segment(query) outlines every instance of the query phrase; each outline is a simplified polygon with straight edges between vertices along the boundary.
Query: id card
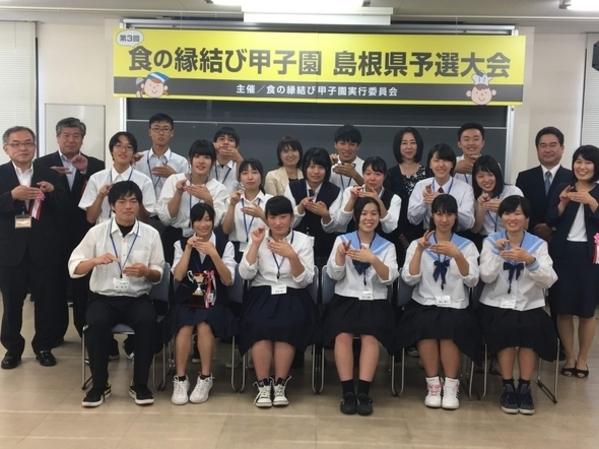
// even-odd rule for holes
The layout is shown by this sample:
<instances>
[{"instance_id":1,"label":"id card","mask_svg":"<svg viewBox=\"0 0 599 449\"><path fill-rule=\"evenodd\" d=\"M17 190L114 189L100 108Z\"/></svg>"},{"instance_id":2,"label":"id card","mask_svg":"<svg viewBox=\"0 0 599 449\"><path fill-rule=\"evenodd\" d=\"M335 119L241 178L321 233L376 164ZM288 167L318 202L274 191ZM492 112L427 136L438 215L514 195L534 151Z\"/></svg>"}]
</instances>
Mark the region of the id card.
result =
<instances>
[{"instance_id":1,"label":"id card","mask_svg":"<svg viewBox=\"0 0 599 449\"><path fill-rule=\"evenodd\" d=\"M22 214L20 215L16 215L15 218L15 229L27 229L32 227L32 219L30 215Z\"/></svg>"},{"instance_id":2,"label":"id card","mask_svg":"<svg viewBox=\"0 0 599 449\"><path fill-rule=\"evenodd\" d=\"M451 305L451 297L448 295L437 295L439 296L435 296L435 300L437 308L438 307L450 307Z\"/></svg>"},{"instance_id":3,"label":"id card","mask_svg":"<svg viewBox=\"0 0 599 449\"><path fill-rule=\"evenodd\" d=\"M314 236L309 236L308 234L307 238L308 237L309 246L312 247L314 247L315 240Z\"/></svg>"},{"instance_id":4,"label":"id card","mask_svg":"<svg viewBox=\"0 0 599 449\"><path fill-rule=\"evenodd\" d=\"M362 291L359 296L359 300L368 301L372 301L373 299L373 293L370 291Z\"/></svg>"},{"instance_id":5,"label":"id card","mask_svg":"<svg viewBox=\"0 0 599 449\"><path fill-rule=\"evenodd\" d=\"M124 278L114 278L113 281L114 286L115 290L120 292L127 291L129 290L130 286L128 279Z\"/></svg>"},{"instance_id":6,"label":"id card","mask_svg":"<svg viewBox=\"0 0 599 449\"><path fill-rule=\"evenodd\" d=\"M515 309L516 307L516 300L517 298L513 295L509 295L508 297L501 299L500 306L501 309Z\"/></svg>"},{"instance_id":7,"label":"id card","mask_svg":"<svg viewBox=\"0 0 599 449\"><path fill-rule=\"evenodd\" d=\"M210 294L208 296L208 300L209 304L213 306L215 303L215 296L214 292L210 292Z\"/></svg>"},{"instance_id":8,"label":"id card","mask_svg":"<svg viewBox=\"0 0 599 449\"><path fill-rule=\"evenodd\" d=\"M284 284L279 284L271 286L271 295L279 295L286 294L287 292L287 286Z\"/></svg>"},{"instance_id":9,"label":"id card","mask_svg":"<svg viewBox=\"0 0 599 449\"><path fill-rule=\"evenodd\" d=\"M246 242L239 242L239 252L243 253L247 249L248 243Z\"/></svg>"}]
</instances>

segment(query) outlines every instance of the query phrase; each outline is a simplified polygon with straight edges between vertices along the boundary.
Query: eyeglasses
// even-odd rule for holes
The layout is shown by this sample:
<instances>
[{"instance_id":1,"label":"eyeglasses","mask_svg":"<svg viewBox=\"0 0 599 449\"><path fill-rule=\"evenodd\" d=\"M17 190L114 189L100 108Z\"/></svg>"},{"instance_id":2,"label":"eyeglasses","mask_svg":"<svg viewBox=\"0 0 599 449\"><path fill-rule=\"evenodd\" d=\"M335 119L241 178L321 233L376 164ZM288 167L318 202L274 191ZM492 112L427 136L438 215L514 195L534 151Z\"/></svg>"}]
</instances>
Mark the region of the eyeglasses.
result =
<instances>
[{"instance_id":1,"label":"eyeglasses","mask_svg":"<svg viewBox=\"0 0 599 449\"><path fill-rule=\"evenodd\" d=\"M168 127L161 128L155 127L151 127L150 130L155 133L167 133L172 131L172 128Z\"/></svg>"},{"instance_id":2,"label":"eyeglasses","mask_svg":"<svg viewBox=\"0 0 599 449\"><path fill-rule=\"evenodd\" d=\"M24 147L27 149L31 149L35 147L35 142L29 141L25 142L12 142L7 144L7 145L16 150L21 149L19 148Z\"/></svg>"},{"instance_id":3,"label":"eyeglasses","mask_svg":"<svg viewBox=\"0 0 599 449\"><path fill-rule=\"evenodd\" d=\"M119 149L123 149L127 151L133 151L133 146L119 143L118 143L114 145L114 148Z\"/></svg>"}]
</instances>

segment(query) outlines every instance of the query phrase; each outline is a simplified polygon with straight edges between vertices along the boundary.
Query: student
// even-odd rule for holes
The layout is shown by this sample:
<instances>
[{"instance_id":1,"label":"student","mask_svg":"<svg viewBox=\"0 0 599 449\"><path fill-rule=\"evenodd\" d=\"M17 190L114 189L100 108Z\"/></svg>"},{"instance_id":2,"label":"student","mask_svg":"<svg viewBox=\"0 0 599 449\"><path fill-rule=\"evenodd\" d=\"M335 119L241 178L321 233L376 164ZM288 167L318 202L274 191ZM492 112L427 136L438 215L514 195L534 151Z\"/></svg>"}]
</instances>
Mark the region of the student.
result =
<instances>
[{"instance_id":1,"label":"student","mask_svg":"<svg viewBox=\"0 0 599 449\"><path fill-rule=\"evenodd\" d=\"M493 234L484 240L480 261L480 278L485 284L477 311L479 321L489 352L497 355L503 381L503 389L500 401L503 412L511 414L520 413L528 415L534 414L534 407L531 393L530 382L539 355L550 362L555 359L557 339L553 324L549 316L543 309L545 305L543 289L549 288L557 279L545 241L525 231L531 211L530 202L522 196L512 195L503 199L497 211L505 230ZM518 388L514 384L513 373L517 357L520 377Z\"/></svg>"},{"instance_id":2,"label":"student","mask_svg":"<svg viewBox=\"0 0 599 449\"><path fill-rule=\"evenodd\" d=\"M228 193L231 194L237 190L237 177L239 164L243 161L243 156L239 153L240 137L233 128L225 126L218 130L215 134L213 140L216 151L216 161L213 165L210 171L210 177L224 185Z\"/></svg>"},{"instance_id":3,"label":"student","mask_svg":"<svg viewBox=\"0 0 599 449\"><path fill-rule=\"evenodd\" d=\"M411 302L406 306L398 326L398 348L406 348L415 342L426 374L427 394L424 403L428 408L459 409L459 383L458 374L462 352L475 361L481 361L481 338L474 314L469 304L469 289L477 285L479 274L477 259L479 254L473 243L457 235L458 206L454 197L448 194L441 194L433 200L431 228L421 238L411 243L401 275L403 280L410 285L415 285ZM442 365L445 376L444 382L439 378L439 359Z\"/></svg>"},{"instance_id":4,"label":"student","mask_svg":"<svg viewBox=\"0 0 599 449\"><path fill-rule=\"evenodd\" d=\"M302 179L303 175L301 170L301 166L303 151L300 141L293 137L289 136L284 136L279 142L277 146L277 159L279 168L268 172L266 175L264 183L264 192L272 196L284 195L285 190L290 181Z\"/></svg>"},{"instance_id":5,"label":"student","mask_svg":"<svg viewBox=\"0 0 599 449\"><path fill-rule=\"evenodd\" d=\"M458 146L462 151L462 155L456 158L455 177L467 183L472 186L473 182L472 171L474 163L480 155L485 143L485 129L478 123L465 123L458 131Z\"/></svg>"},{"instance_id":6,"label":"student","mask_svg":"<svg viewBox=\"0 0 599 449\"><path fill-rule=\"evenodd\" d=\"M174 122L172 118L166 114L160 113L152 116L149 120L149 129L148 133L152 142L151 149L135 154L135 168L150 178L152 183L156 198L159 198L163 186L167 178L174 174L187 173L189 169L189 165L186 158L171 151L169 144L174 135Z\"/></svg>"},{"instance_id":7,"label":"student","mask_svg":"<svg viewBox=\"0 0 599 449\"><path fill-rule=\"evenodd\" d=\"M334 218L341 204L342 196L340 189L329 181L331 173L331 166L328 154L323 148L309 148L305 155L302 168L304 179L290 182L285 191L285 195L291 202L294 212L293 228L310 236L309 241L314 248L315 262L319 268L325 265L334 244L336 224Z\"/></svg>"},{"instance_id":8,"label":"student","mask_svg":"<svg viewBox=\"0 0 599 449\"><path fill-rule=\"evenodd\" d=\"M211 365L215 347L215 338L229 338L237 333L237 323L230 309L226 287L233 284L236 266L233 245L213 233L215 213L213 208L205 203L198 203L192 207L189 217L195 234L188 238L184 237L175 244L175 251L173 271L174 279L179 282L186 281L189 275L205 274L205 284L201 286L203 296L196 295L195 285L180 287L174 295L177 302L169 312L169 316L165 318L168 338L175 334L175 372L171 402L176 405L182 405L188 402L201 403L206 401L213 384ZM189 397L190 382L186 374L186 368L192 343L193 329L197 329L197 345L201 360L201 366L196 385Z\"/></svg>"},{"instance_id":9,"label":"student","mask_svg":"<svg viewBox=\"0 0 599 449\"><path fill-rule=\"evenodd\" d=\"M363 180L361 175L363 172L363 160L357 156L362 140L360 131L354 125L344 125L336 130L334 137L336 154L331 154L332 173L331 171L330 182L336 185L343 191L347 188L356 185L363 185Z\"/></svg>"},{"instance_id":10,"label":"student","mask_svg":"<svg viewBox=\"0 0 599 449\"><path fill-rule=\"evenodd\" d=\"M218 226L221 222L225 212L225 201L227 197L227 189L220 183L209 176L210 171L214 166L216 159L214 145L206 140L197 140L191 145L188 155L188 161L191 167L190 173L171 175L165 183L156 206L156 211L162 223L167 226L162 235L165 257L170 264L173 260L174 255L173 244L183 237L189 237L194 233L190 225L190 211L192 206L200 202L205 202L213 207L215 211L214 225Z\"/></svg>"},{"instance_id":11,"label":"student","mask_svg":"<svg viewBox=\"0 0 599 449\"><path fill-rule=\"evenodd\" d=\"M273 196L262 192L263 167L259 160L253 159L243 160L239 167L239 175L238 180L243 187L229 196L227 211L223 220L222 228L224 232L235 247L235 260L239 262L243 253L250 242L251 232L256 228L265 226L264 205Z\"/></svg>"},{"instance_id":12,"label":"student","mask_svg":"<svg viewBox=\"0 0 599 449\"><path fill-rule=\"evenodd\" d=\"M457 227L458 231L465 231L471 229L474 224L474 199L472 187L457 177L452 177L456 164L456 158L455 154L450 146L444 143L433 146L429 152L427 164L433 174L433 178L428 178L417 183L410 197L408 208L408 220L415 225L423 223L425 230L429 227L431 205L436 196L446 193L454 197L458 205L458 222Z\"/></svg>"},{"instance_id":13,"label":"student","mask_svg":"<svg viewBox=\"0 0 599 449\"><path fill-rule=\"evenodd\" d=\"M151 180L145 175L132 167L133 159L137 151L137 142L134 136L128 132L118 132L109 140L109 148L113 161L113 167L98 172L91 176L87 184L79 205L80 208L86 211L86 216L89 223L98 224L112 219L112 211L107 198L111 186L120 181L133 181L139 186L143 196L143 204L139 204L139 219L146 223L154 212L156 200Z\"/></svg>"},{"instance_id":14,"label":"student","mask_svg":"<svg viewBox=\"0 0 599 449\"><path fill-rule=\"evenodd\" d=\"M163 273L164 258L159 234L155 229L137 219L143 199L139 186L134 181L122 181L114 184L108 193L108 200L113 213L111 219L93 227L74 250L69 261L69 271L72 278L79 278L91 272L90 285L91 294L86 316L87 328L86 339L92 377L92 387L87 393L82 403L83 407L98 407L111 395L111 385L108 379L108 364L111 341L113 337L111 329L120 323L130 326L135 332L134 350L135 354L133 381L128 392L138 405L150 405L155 400L147 386L149 371L156 346L158 329L156 312L148 295L153 284L159 283Z\"/></svg>"},{"instance_id":15,"label":"student","mask_svg":"<svg viewBox=\"0 0 599 449\"><path fill-rule=\"evenodd\" d=\"M288 374L296 350L303 351L318 340L318 311L306 288L313 281L314 275L313 247L306 235L292 229L293 209L290 200L281 196L275 196L267 201L265 208L266 221L269 229L257 228L251 234L251 242L245 252L239 267L239 273L245 280L252 280L252 285L245 300L241 323L240 353L244 354L250 349L256 372L258 392L254 404L258 407L285 406L290 403L286 395L286 387L290 378ZM270 377L270 364L274 362L274 378Z\"/></svg>"},{"instance_id":16,"label":"student","mask_svg":"<svg viewBox=\"0 0 599 449\"><path fill-rule=\"evenodd\" d=\"M335 360L343 392L340 409L345 414L369 415L373 412L369 391L379 359L379 341L390 353L394 353L394 315L391 303L387 300L389 287L398 276L395 246L377 234L381 213L380 201L371 197L358 198L353 209L354 222L358 223L356 231L337 237L334 247L327 264L327 270L331 279L336 280L335 293L324 322L324 344L334 342ZM359 362L359 377L357 393L354 388L353 373L354 364L353 343L355 334L361 339L361 350Z\"/></svg>"}]
</instances>

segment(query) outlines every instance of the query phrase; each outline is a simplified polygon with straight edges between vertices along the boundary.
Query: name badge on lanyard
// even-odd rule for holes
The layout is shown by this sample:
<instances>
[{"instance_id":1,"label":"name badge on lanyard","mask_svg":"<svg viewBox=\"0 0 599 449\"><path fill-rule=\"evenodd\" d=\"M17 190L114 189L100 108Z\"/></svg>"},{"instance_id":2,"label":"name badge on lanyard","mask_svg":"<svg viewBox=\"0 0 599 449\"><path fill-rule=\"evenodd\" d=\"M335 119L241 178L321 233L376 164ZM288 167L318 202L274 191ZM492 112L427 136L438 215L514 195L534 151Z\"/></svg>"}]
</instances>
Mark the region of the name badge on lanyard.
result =
<instances>
[{"instance_id":1,"label":"name badge on lanyard","mask_svg":"<svg viewBox=\"0 0 599 449\"><path fill-rule=\"evenodd\" d=\"M279 295L286 294L287 292L287 286L284 284L277 284L271 286L271 295Z\"/></svg>"},{"instance_id":2,"label":"name badge on lanyard","mask_svg":"<svg viewBox=\"0 0 599 449\"><path fill-rule=\"evenodd\" d=\"M364 301L370 301L374 300L372 291L362 291L359 296L359 300Z\"/></svg>"},{"instance_id":3,"label":"name badge on lanyard","mask_svg":"<svg viewBox=\"0 0 599 449\"><path fill-rule=\"evenodd\" d=\"M451 305L451 297L448 295L436 295L435 298L435 303L437 307L450 307Z\"/></svg>"},{"instance_id":4,"label":"name badge on lanyard","mask_svg":"<svg viewBox=\"0 0 599 449\"><path fill-rule=\"evenodd\" d=\"M509 293L507 297L502 298L500 302L500 308L503 309L516 309L516 305L517 299L516 295L512 292L510 293Z\"/></svg>"},{"instance_id":5,"label":"name badge on lanyard","mask_svg":"<svg viewBox=\"0 0 599 449\"><path fill-rule=\"evenodd\" d=\"M15 215L15 229L27 229L32 227L32 220L30 215L26 214Z\"/></svg>"}]
</instances>

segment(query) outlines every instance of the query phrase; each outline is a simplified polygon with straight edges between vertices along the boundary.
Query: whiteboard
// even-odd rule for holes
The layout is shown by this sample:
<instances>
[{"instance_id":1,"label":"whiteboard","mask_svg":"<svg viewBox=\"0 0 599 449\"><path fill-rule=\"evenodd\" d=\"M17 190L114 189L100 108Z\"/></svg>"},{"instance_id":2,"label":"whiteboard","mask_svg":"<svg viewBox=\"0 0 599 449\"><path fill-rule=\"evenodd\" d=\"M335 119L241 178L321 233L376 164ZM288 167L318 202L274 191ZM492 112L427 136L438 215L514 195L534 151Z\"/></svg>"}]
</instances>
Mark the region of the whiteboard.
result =
<instances>
[{"instance_id":1,"label":"whiteboard","mask_svg":"<svg viewBox=\"0 0 599 449\"><path fill-rule=\"evenodd\" d=\"M81 150L84 154L95 157L103 161L105 158L105 105L87 105L61 104L45 103L45 146L44 151L40 151L40 154L49 154L58 150L56 139L56 124L61 120L65 118L72 117L77 118L85 124L87 129Z\"/></svg>"}]
</instances>

